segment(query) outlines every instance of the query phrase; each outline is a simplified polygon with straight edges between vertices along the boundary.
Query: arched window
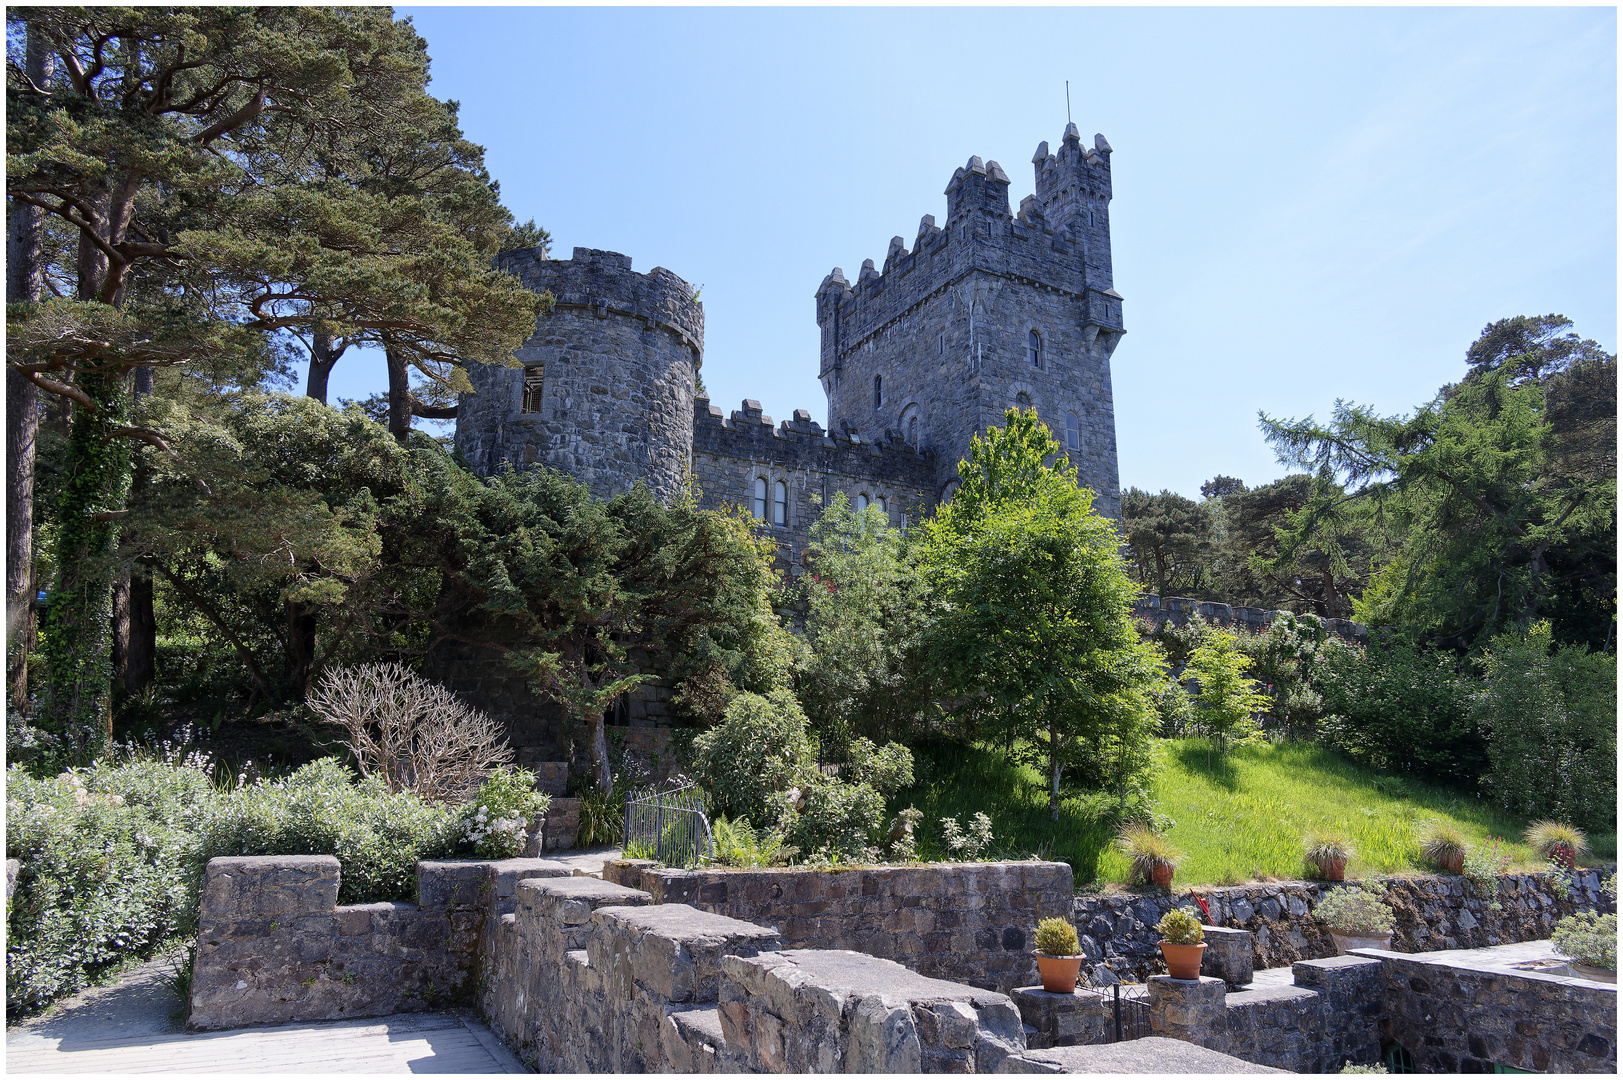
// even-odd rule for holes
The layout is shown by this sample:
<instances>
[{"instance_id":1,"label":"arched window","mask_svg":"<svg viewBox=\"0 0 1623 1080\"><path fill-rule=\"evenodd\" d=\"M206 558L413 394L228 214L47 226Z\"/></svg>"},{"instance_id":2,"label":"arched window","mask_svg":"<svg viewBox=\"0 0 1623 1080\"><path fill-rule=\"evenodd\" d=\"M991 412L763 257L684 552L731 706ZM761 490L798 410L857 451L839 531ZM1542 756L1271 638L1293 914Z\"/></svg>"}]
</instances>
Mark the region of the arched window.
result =
<instances>
[{"instance_id":1,"label":"arched window","mask_svg":"<svg viewBox=\"0 0 1623 1080\"><path fill-rule=\"evenodd\" d=\"M908 418L905 437L907 444L916 450L919 446L918 429L918 418L916 414Z\"/></svg>"},{"instance_id":2,"label":"arched window","mask_svg":"<svg viewBox=\"0 0 1623 1080\"><path fill-rule=\"evenodd\" d=\"M1070 450L1078 450L1080 446L1080 429L1078 416L1073 412L1066 415L1066 447Z\"/></svg>"},{"instance_id":3,"label":"arched window","mask_svg":"<svg viewBox=\"0 0 1623 1080\"><path fill-rule=\"evenodd\" d=\"M1041 336L1034 330L1030 330L1028 334L1027 342L1028 356L1032 366L1040 369L1042 365L1042 345Z\"/></svg>"},{"instance_id":4,"label":"arched window","mask_svg":"<svg viewBox=\"0 0 1623 1080\"><path fill-rule=\"evenodd\" d=\"M865 493L860 493L857 497L855 505L857 511L864 511L868 506L870 501L869 496Z\"/></svg>"},{"instance_id":5,"label":"arched window","mask_svg":"<svg viewBox=\"0 0 1623 1080\"><path fill-rule=\"evenodd\" d=\"M882 376L876 375L873 382L874 394L874 408L879 409L883 405L882 384Z\"/></svg>"},{"instance_id":6,"label":"arched window","mask_svg":"<svg viewBox=\"0 0 1623 1080\"><path fill-rule=\"evenodd\" d=\"M780 526L787 526L787 486L785 482L780 480L774 484L773 518L773 524Z\"/></svg>"},{"instance_id":7,"label":"arched window","mask_svg":"<svg viewBox=\"0 0 1623 1080\"><path fill-rule=\"evenodd\" d=\"M767 481L763 476L755 479L754 487L753 516L756 520L765 521L767 516L767 492L768 486Z\"/></svg>"},{"instance_id":8,"label":"arched window","mask_svg":"<svg viewBox=\"0 0 1623 1080\"><path fill-rule=\"evenodd\" d=\"M877 505L881 512L888 514L888 503L886 498L882 496L877 498Z\"/></svg>"}]
</instances>

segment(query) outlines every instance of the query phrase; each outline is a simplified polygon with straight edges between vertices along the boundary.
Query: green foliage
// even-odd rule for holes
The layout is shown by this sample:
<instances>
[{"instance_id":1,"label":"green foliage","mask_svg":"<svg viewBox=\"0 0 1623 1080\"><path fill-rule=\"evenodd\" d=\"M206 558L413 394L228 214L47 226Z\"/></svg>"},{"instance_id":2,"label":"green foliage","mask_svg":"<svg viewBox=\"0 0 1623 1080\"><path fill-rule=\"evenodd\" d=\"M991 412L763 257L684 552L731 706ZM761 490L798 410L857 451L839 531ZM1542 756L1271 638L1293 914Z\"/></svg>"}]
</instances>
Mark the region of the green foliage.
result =
<instances>
[{"instance_id":1,"label":"green foliage","mask_svg":"<svg viewBox=\"0 0 1623 1080\"><path fill-rule=\"evenodd\" d=\"M1467 851L1462 874L1480 895L1491 897L1497 894L1500 877L1508 871L1514 858L1501 836L1489 836L1483 843L1472 845Z\"/></svg>"},{"instance_id":2,"label":"green foliage","mask_svg":"<svg viewBox=\"0 0 1623 1080\"><path fill-rule=\"evenodd\" d=\"M809 786L817 773L816 751L807 729L807 720L796 699L785 689L777 689L764 696L746 693L736 696L719 724L699 736L694 742L694 778L710 797L715 812L721 816L775 822L782 810L777 797L792 788Z\"/></svg>"},{"instance_id":3,"label":"green foliage","mask_svg":"<svg viewBox=\"0 0 1623 1080\"><path fill-rule=\"evenodd\" d=\"M1495 636L1483 661L1486 687L1474 702L1473 716L1487 737L1491 768L1483 783L1487 794L1506 810L1530 817L1551 817L1600 830L1616 824L1616 663L1613 655L1592 653L1582 646L1555 646L1550 623L1540 622L1526 630Z\"/></svg>"},{"instance_id":4,"label":"green foliage","mask_svg":"<svg viewBox=\"0 0 1623 1080\"><path fill-rule=\"evenodd\" d=\"M1366 1074L1387 1074L1388 1070L1383 1063L1370 1063L1360 1064L1349 1061L1337 1072L1341 1075Z\"/></svg>"},{"instance_id":5,"label":"green foliage","mask_svg":"<svg viewBox=\"0 0 1623 1080\"><path fill-rule=\"evenodd\" d=\"M1130 486L1121 496L1121 524L1127 541L1131 566L1139 583L1147 587L1153 585L1158 596L1183 595L1195 592L1210 584L1208 569L1217 535L1216 521L1207 508L1186 497L1164 489L1157 495Z\"/></svg>"},{"instance_id":6,"label":"green foliage","mask_svg":"<svg viewBox=\"0 0 1623 1080\"><path fill-rule=\"evenodd\" d=\"M951 854L952 861L978 861L988 852L994 841L992 822L985 813L977 812L971 819L967 830L954 818L941 818L942 843Z\"/></svg>"},{"instance_id":7,"label":"green foliage","mask_svg":"<svg viewBox=\"0 0 1623 1080\"><path fill-rule=\"evenodd\" d=\"M848 783L818 779L803 790L801 801L784 812L779 823L788 846L794 847L806 861L877 861L878 853L871 850L875 836L884 821L885 803L884 796L868 783Z\"/></svg>"},{"instance_id":8,"label":"green foliage","mask_svg":"<svg viewBox=\"0 0 1623 1080\"><path fill-rule=\"evenodd\" d=\"M1037 926L1034 943L1037 950L1048 955L1066 957L1077 955L1080 951L1079 939L1075 928L1069 921L1056 917L1042 919Z\"/></svg>"},{"instance_id":9,"label":"green foliage","mask_svg":"<svg viewBox=\"0 0 1623 1080\"><path fill-rule=\"evenodd\" d=\"M96 976L133 957L143 956L196 921L196 890L190 870L195 858L197 822L205 816L214 790L203 771L139 759L119 766L109 762L39 780L15 765L7 770L7 856L21 861L16 890L8 909L7 962L7 1012L12 1018L29 1014L89 984Z\"/></svg>"},{"instance_id":10,"label":"green foliage","mask_svg":"<svg viewBox=\"0 0 1623 1080\"><path fill-rule=\"evenodd\" d=\"M1118 536L1111 522L1093 511L1091 493L1077 487L1076 470L1065 458L1044 464L1059 448L1033 412L1008 411L1005 429L990 428L959 467L960 490L926 525L923 557L937 606L926 640L928 662L959 715L978 718L1040 750L1049 777L1051 818L1059 816L1062 774L1070 767L1089 785L1115 791L1123 804L1142 784L1148 768L1147 744L1156 717L1147 697L1160 668L1153 650L1139 640L1130 613L1137 591L1121 564Z\"/></svg>"},{"instance_id":11,"label":"green foliage","mask_svg":"<svg viewBox=\"0 0 1623 1080\"><path fill-rule=\"evenodd\" d=\"M1286 612L1279 615L1268 629L1260 634L1236 633L1236 647L1253 660L1252 676L1272 701L1267 712L1272 729L1290 737L1315 738L1325 712L1324 699L1320 686L1331 654L1346 647L1337 638L1333 641L1322 620L1315 615L1297 615Z\"/></svg>"},{"instance_id":12,"label":"green foliage","mask_svg":"<svg viewBox=\"0 0 1623 1080\"><path fill-rule=\"evenodd\" d=\"M1313 916L1337 932L1345 934L1382 934L1391 932L1396 924L1392 908L1383 899L1381 889L1357 885L1328 890L1328 895L1323 895L1313 909Z\"/></svg>"},{"instance_id":13,"label":"green foliage","mask_svg":"<svg viewBox=\"0 0 1623 1080\"><path fill-rule=\"evenodd\" d=\"M1368 646L1337 645L1327 649L1318 682L1327 716L1320 727L1324 743L1374 767L1459 784L1473 784L1487 765L1486 747L1470 714L1471 682L1457 674L1455 658L1391 633L1374 633Z\"/></svg>"},{"instance_id":14,"label":"green foliage","mask_svg":"<svg viewBox=\"0 0 1623 1080\"><path fill-rule=\"evenodd\" d=\"M756 830L746 818L731 821L723 817L711 823L715 848L715 861L720 865L743 868L773 866L785 863L795 852L786 847L782 832L776 829Z\"/></svg>"},{"instance_id":15,"label":"green foliage","mask_svg":"<svg viewBox=\"0 0 1623 1080\"><path fill-rule=\"evenodd\" d=\"M1117 836L1116 846L1129 859L1129 882L1143 885L1150 885L1155 870L1163 868L1175 868L1185 857L1168 839L1152 826L1137 822L1130 822L1122 827Z\"/></svg>"},{"instance_id":16,"label":"green foliage","mask_svg":"<svg viewBox=\"0 0 1623 1080\"><path fill-rule=\"evenodd\" d=\"M501 767L491 773L474 798L462 812L462 841L472 845L479 858L496 859L512 858L522 854L527 832L535 818L546 813L550 805L550 796L535 790L536 779L533 773L523 768Z\"/></svg>"},{"instance_id":17,"label":"green foliage","mask_svg":"<svg viewBox=\"0 0 1623 1080\"><path fill-rule=\"evenodd\" d=\"M1328 876L1331 864L1338 862L1344 863L1355 855L1354 847L1345 837L1335 833L1324 831L1316 831L1309 834L1303 841L1303 856L1305 863L1319 874Z\"/></svg>"},{"instance_id":18,"label":"green foliage","mask_svg":"<svg viewBox=\"0 0 1623 1080\"><path fill-rule=\"evenodd\" d=\"M1566 916L1559 920L1552 932L1551 939L1557 951L1579 963L1612 971L1617 970L1618 924L1616 915L1584 911Z\"/></svg>"},{"instance_id":19,"label":"green foliage","mask_svg":"<svg viewBox=\"0 0 1623 1080\"><path fill-rule=\"evenodd\" d=\"M1199 944L1204 941L1204 931L1197 917L1184 908L1173 908L1162 917L1155 927L1165 943L1176 945L1190 945Z\"/></svg>"},{"instance_id":20,"label":"green foliage","mask_svg":"<svg viewBox=\"0 0 1623 1080\"><path fill-rule=\"evenodd\" d=\"M1232 748L1249 744L1261 737L1254 715L1271 707L1272 702L1245 673L1253 666L1253 661L1238 650L1235 635L1215 628L1203 643L1190 654L1187 672L1198 680L1199 688L1192 696L1199 707L1196 717L1197 726L1211 741L1218 754L1227 754Z\"/></svg>"},{"instance_id":21,"label":"green foliage","mask_svg":"<svg viewBox=\"0 0 1623 1080\"><path fill-rule=\"evenodd\" d=\"M634 839L625 843L621 857L630 860L656 860L656 848L653 841L642 839Z\"/></svg>"},{"instance_id":22,"label":"green foliage","mask_svg":"<svg viewBox=\"0 0 1623 1080\"><path fill-rule=\"evenodd\" d=\"M458 808L428 804L409 791L392 794L378 777L357 781L336 759L328 758L302 767L284 779L245 787L223 794L199 827L195 871L199 875L210 857L286 854L334 855L342 866L339 901L346 904L409 899L415 896L417 860L449 857L457 850L463 815Z\"/></svg>"},{"instance_id":23,"label":"green foliage","mask_svg":"<svg viewBox=\"0 0 1623 1080\"><path fill-rule=\"evenodd\" d=\"M795 690L831 759L840 760L853 733L876 738L904 738L916 727L916 718L932 709L930 688L920 662L920 641L928 612L926 583L902 532L889 526L877 504L859 512L852 510L843 491L834 495L812 524L810 554L815 569L797 584L805 602L805 648L793 671Z\"/></svg>"},{"instance_id":24,"label":"green foliage","mask_svg":"<svg viewBox=\"0 0 1623 1080\"><path fill-rule=\"evenodd\" d=\"M616 776L608 791L590 784L577 791L576 796L581 802L576 844L583 848L620 844L624 837L626 798L631 786L629 777L621 774Z\"/></svg>"}]
</instances>

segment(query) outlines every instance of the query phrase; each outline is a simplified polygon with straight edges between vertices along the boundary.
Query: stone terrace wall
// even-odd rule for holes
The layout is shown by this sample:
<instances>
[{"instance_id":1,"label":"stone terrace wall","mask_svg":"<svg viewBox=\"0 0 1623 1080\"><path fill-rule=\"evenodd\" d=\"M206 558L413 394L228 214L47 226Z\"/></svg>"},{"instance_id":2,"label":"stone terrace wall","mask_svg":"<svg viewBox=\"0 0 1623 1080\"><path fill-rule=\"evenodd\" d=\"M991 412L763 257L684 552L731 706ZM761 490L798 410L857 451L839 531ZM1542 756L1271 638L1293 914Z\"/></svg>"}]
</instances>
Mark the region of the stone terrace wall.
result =
<instances>
[{"instance_id":1,"label":"stone terrace wall","mask_svg":"<svg viewBox=\"0 0 1623 1080\"><path fill-rule=\"evenodd\" d=\"M1546 874L1503 875L1496 898L1477 896L1463 877L1450 875L1371 879L1387 886L1387 896L1396 913L1395 949L1406 952L1489 946L1548 937L1557 919L1578 910L1615 911L1615 899L1600 892L1600 880L1611 868L1582 870L1567 900L1560 899ZM1253 963L1257 970L1335 955L1334 943L1310 914L1325 889L1351 886L1303 882L1274 882L1193 890L1208 904L1211 925L1249 930L1253 936ZM1186 894L1077 894L1073 916L1094 986L1125 978L1140 981L1163 969L1154 926L1172 906L1194 907Z\"/></svg>"},{"instance_id":2,"label":"stone terrace wall","mask_svg":"<svg viewBox=\"0 0 1623 1080\"><path fill-rule=\"evenodd\" d=\"M569 876L567 866L540 860L419 862L419 903L337 904L341 866L333 856L261 856L211 859L208 865L201 903L199 938L192 979L190 1027L206 1031L254 1024L325 1020L423 1010L471 1000L482 937L491 918L511 910L518 877Z\"/></svg>"},{"instance_id":3,"label":"stone terrace wall","mask_svg":"<svg viewBox=\"0 0 1623 1080\"><path fill-rule=\"evenodd\" d=\"M892 962L843 951L781 950L778 935L770 929L674 903L654 906L645 892L590 878L523 880L515 910L499 921L484 1006L495 1030L540 1072L990 1072L1024 1049L1019 1016L1006 996L920 977Z\"/></svg>"},{"instance_id":4,"label":"stone terrace wall","mask_svg":"<svg viewBox=\"0 0 1623 1080\"><path fill-rule=\"evenodd\" d=\"M1186 625L1192 615L1198 614L1209 622L1242 627L1254 633L1267 630L1279 615L1289 613L1278 609L1265 609L1183 598L1145 595L1134 602L1134 617L1152 622L1157 628L1169 622L1178 627ZM1349 620L1330 619L1324 621L1328 631L1348 640L1360 641L1367 639L1367 627Z\"/></svg>"},{"instance_id":5,"label":"stone terrace wall","mask_svg":"<svg viewBox=\"0 0 1623 1080\"><path fill-rule=\"evenodd\" d=\"M1617 1072L1617 985L1533 972L1515 973L1473 964L1465 957L1406 956L1393 952L1360 949L1360 954L1379 958L1386 997L1386 1012L1381 1025L1383 1037L1401 1044L1413 1055L1418 1072L1495 1072L1495 1064L1538 1073Z\"/></svg>"},{"instance_id":6,"label":"stone terrace wall","mask_svg":"<svg viewBox=\"0 0 1623 1080\"><path fill-rule=\"evenodd\" d=\"M1073 904L1073 874L1067 863L1029 861L880 867L842 871L819 871L792 868L682 871L629 863L605 868L605 876L648 892L656 904L678 903L775 927L787 948L849 949L895 961L929 978L950 980L1006 992L1037 981L1032 937L1041 918L1070 916Z\"/></svg>"}]
</instances>

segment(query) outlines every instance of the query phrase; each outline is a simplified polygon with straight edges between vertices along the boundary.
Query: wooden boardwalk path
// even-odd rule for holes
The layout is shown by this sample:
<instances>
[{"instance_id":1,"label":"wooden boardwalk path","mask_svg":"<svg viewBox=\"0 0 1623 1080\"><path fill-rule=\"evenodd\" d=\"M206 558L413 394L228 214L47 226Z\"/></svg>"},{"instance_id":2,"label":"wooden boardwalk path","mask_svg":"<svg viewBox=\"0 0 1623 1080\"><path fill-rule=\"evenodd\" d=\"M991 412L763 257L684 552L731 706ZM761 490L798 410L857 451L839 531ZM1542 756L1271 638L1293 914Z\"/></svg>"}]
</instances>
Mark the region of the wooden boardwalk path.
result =
<instances>
[{"instance_id":1,"label":"wooden boardwalk path","mask_svg":"<svg viewBox=\"0 0 1623 1080\"><path fill-rule=\"evenodd\" d=\"M301 1074L337 1073L376 1074L439 1073L478 1074L530 1071L477 1020L444 1014L405 1014L382 1018L289 1025L197 1034L181 1033L102 1039L79 1036L65 1039L8 1038L5 1069L9 1073L157 1073L190 1074L240 1073Z\"/></svg>"}]
</instances>

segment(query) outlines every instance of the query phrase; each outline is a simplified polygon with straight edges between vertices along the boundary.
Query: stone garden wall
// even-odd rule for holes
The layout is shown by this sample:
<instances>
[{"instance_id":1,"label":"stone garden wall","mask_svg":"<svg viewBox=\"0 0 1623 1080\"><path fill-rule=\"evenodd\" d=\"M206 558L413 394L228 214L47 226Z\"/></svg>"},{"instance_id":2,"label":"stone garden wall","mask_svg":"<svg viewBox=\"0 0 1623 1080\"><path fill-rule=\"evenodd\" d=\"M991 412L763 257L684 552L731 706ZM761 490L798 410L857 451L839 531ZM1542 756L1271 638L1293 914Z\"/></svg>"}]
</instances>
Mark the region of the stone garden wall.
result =
<instances>
[{"instance_id":1,"label":"stone garden wall","mask_svg":"<svg viewBox=\"0 0 1623 1080\"><path fill-rule=\"evenodd\" d=\"M511 911L518 878L567 877L570 869L558 863L534 860L419 862L419 902L338 905L340 863L333 856L261 856L210 859L202 895L198 943L192 978L190 1027L207 1031L255 1024L336 1019L429 1009L471 1001L483 934L492 917Z\"/></svg>"},{"instance_id":2,"label":"stone garden wall","mask_svg":"<svg viewBox=\"0 0 1623 1080\"><path fill-rule=\"evenodd\" d=\"M1450 875L1367 879L1384 885L1396 915L1395 949L1406 952L1479 947L1546 938L1559 917L1580 910L1615 911L1615 900L1601 894L1600 881L1611 869L1581 871L1567 899L1560 898L1547 875L1519 874L1501 876L1496 895L1479 895L1464 877ZM1253 936L1253 965L1258 970L1336 955L1334 944L1310 913L1325 889L1359 886L1283 881L1192 890L1206 902L1210 913L1201 920L1214 926L1249 930ZM1173 906L1194 907L1188 895L1123 894L1077 894L1073 914L1086 960L1084 967L1094 985L1108 985L1119 978L1141 982L1162 969L1154 924Z\"/></svg>"},{"instance_id":3,"label":"stone garden wall","mask_svg":"<svg viewBox=\"0 0 1623 1080\"><path fill-rule=\"evenodd\" d=\"M1073 874L1068 864L1040 861L892 866L836 871L777 868L753 870L671 870L632 860L605 867L605 877L648 892L656 904L677 903L774 927L786 948L848 949L899 962L922 975L1008 992L1036 981L1033 935L1042 918L1070 916L1073 903Z\"/></svg>"}]
</instances>

